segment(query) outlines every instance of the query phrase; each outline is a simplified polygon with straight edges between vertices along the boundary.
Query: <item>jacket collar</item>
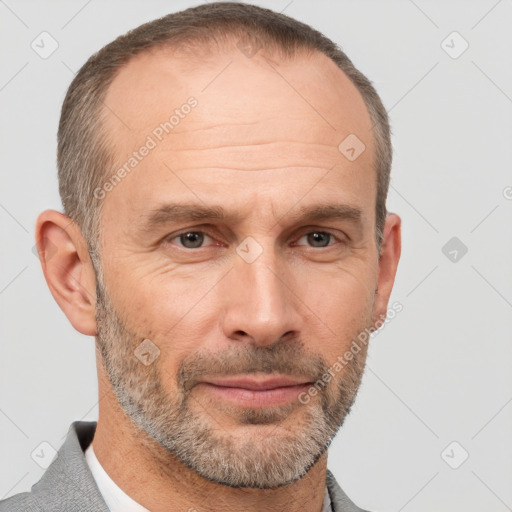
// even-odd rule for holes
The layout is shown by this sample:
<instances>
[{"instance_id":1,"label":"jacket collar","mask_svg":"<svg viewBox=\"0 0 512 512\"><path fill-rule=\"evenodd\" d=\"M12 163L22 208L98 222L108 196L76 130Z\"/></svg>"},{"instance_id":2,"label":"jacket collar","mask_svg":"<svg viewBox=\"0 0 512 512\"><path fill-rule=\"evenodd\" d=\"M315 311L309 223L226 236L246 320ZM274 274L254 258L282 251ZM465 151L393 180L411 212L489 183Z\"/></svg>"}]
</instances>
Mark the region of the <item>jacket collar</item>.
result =
<instances>
[{"instance_id":1,"label":"jacket collar","mask_svg":"<svg viewBox=\"0 0 512 512\"><path fill-rule=\"evenodd\" d=\"M96 427L96 422L75 421L71 424L65 441L57 453L56 457L47 469L40 480L32 486L31 497L43 504L42 509L46 512L56 512L74 510L92 510L99 512L110 512L103 499L90 470L83 452L92 441Z\"/></svg>"}]
</instances>

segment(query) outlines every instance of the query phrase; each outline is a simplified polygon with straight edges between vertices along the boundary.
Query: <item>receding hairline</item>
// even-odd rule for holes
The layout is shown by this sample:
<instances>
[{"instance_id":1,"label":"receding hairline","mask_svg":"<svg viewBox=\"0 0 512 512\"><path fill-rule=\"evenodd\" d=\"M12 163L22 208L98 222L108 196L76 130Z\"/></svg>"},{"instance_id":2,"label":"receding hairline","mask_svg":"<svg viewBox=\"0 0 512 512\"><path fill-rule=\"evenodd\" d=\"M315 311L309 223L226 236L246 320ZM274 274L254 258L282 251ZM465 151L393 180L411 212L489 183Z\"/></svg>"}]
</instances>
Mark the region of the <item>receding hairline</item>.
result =
<instances>
[{"instance_id":1,"label":"receding hairline","mask_svg":"<svg viewBox=\"0 0 512 512\"><path fill-rule=\"evenodd\" d=\"M102 103L111 84L120 70L139 54L155 51L165 47L174 48L174 52L186 55L191 62L203 60L205 53L221 51L226 42L244 37L265 47L266 51L284 58L302 53L321 53L334 63L348 78L363 98L363 102L372 122L371 136L376 158L374 165L378 182L377 214L378 238L382 238L382 228L386 213L385 203L387 194L392 155L389 124L386 111L370 80L356 68L350 59L336 43L309 25L269 9L253 5L228 2L215 2L172 13L139 26L115 39L89 58L70 85L63 106L59 131L58 159L59 169L59 188L65 211L79 226L91 242L96 238L98 214L102 204L92 198L92 191L114 167L111 157L113 145L108 133L100 133L101 118L105 109Z\"/></svg>"},{"instance_id":2,"label":"receding hairline","mask_svg":"<svg viewBox=\"0 0 512 512\"><path fill-rule=\"evenodd\" d=\"M175 61L190 63L191 67L196 66L204 66L213 61L220 56L227 55L237 50L236 46L240 35L241 27L236 27L232 30L224 31L219 28L214 28L216 37L208 40L191 36L176 41L172 40L162 41L155 45L141 51L129 58L113 74L103 92L103 98L106 99L114 82L121 78L122 73L139 59L144 59L169 54L169 58ZM311 59L328 64L335 73L340 73L345 80L345 84L357 94L367 118L372 150L371 166L374 173L378 173L377 164L377 144L375 135L371 127L372 121L366 100L360 90L347 73L337 65L335 61L319 49L313 47L297 46L291 51L272 40L270 45L263 45L259 52L250 61L257 62L258 56L277 65L284 63L292 63L301 59ZM122 158L115 154L116 143L111 137L115 134L111 129L107 129L104 116L109 114L109 109L104 102L98 113L101 121L99 134L108 149L112 168L104 170L103 179L108 179L110 173L120 165ZM98 219L99 226L101 223L101 212ZM378 187L376 179L376 195Z\"/></svg>"},{"instance_id":3,"label":"receding hairline","mask_svg":"<svg viewBox=\"0 0 512 512\"><path fill-rule=\"evenodd\" d=\"M227 33L218 31L221 37L221 45L216 39L207 41L193 38L189 41L179 41L177 45L173 40L160 42L156 45L137 53L121 65L113 75L103 92L103 99L106 99L114 83L122 78L122 74L139 59L145 59L167 55L171 61L186 64L185 69L212 65L214 72L219 71L218 57L224 55L228 56L234 52L239 51L236 47L239 35L236 31ZM371 165L375 172L377 168L377 143L375 135L372 129L372 118L366 101L361 91L346 72L338 66L336 62L323 52L315 48L298 46L294 52L286 51L281 46L273 44L270 48L263 46L260 50L250 61L258 63L262 66L278 66L283 63L288 64L298 63L302 59L317 61L320 66L327 65L326 72L340 75L333 77L345 91L350 87L350 94L355 94L360 102L361 114L366 117L365 122L368 129L369 139L372 151ZM107 127L105 123L105 116L112 112L104 102L99 108L99 116L101 120L100 135L109 149L111 160L111 168L105 169L103 178L108 179L110 174L121 164L122 159L115 155L116 142L111 139L113 134L112 123ZM115 112L111 119L117 124ZM190 62L189 55L193 56L194 60Z\"/></svg>"}]
</instances>

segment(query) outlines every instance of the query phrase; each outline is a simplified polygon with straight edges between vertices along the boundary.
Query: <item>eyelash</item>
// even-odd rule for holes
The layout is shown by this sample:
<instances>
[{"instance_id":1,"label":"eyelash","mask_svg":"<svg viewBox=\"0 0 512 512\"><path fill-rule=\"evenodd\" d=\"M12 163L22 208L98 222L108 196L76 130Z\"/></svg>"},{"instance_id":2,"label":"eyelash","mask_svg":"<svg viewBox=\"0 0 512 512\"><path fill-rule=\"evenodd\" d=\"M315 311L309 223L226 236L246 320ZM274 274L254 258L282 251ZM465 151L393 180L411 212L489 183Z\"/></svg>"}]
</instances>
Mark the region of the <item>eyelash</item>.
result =
<instances>
[{"instance_id":1,"label":"eyelash","mask_svg":"<svg viewBox=\"0 0 512 512\"><path fill-rule=\"evenodd\" d=\"M207 230L200 230L188 229L176 234L171 235L165 238L164 241L169 243L173 240L182 236L188 233L197 233L206 235L213 239L215 237ZM314 233L329 234L337 243L345 243L345 240L341 239L329 230L321 230L319 229L306 232L300 236L299 240L305 236ZM206 246L202 246L195 248L189 248L179 245L180 248L191 251L196 251L200 249L204 249ZM330 244L324 247L318 247L308 246L309 248L314 249L326 249L336 244Z\"/></svg>"}]
</instances>

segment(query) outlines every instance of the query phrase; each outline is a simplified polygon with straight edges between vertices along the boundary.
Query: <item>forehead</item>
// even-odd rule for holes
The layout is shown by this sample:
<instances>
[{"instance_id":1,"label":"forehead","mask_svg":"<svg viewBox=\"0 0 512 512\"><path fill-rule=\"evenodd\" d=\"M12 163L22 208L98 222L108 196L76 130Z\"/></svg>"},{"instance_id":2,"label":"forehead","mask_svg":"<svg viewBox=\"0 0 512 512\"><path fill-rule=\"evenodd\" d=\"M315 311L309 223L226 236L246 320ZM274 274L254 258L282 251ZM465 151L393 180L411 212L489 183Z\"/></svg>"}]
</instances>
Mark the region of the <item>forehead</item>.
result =
<instances>
[{"instance_id":1,"label":"forehead","mask_svg":"<svg viewBox=\"0 0 512 512\"><path fill-rule=\"evenodd\" d=\"M264 130L269 136L287 134L308 141L321 138L330 146L337 146L344 136L354 133L369 147L372 143L370 118L360 93L343 72L328 58L317 51L309 55L301 54L287 60L267 54L262 50L249 58L235 46L215 53L210 50L202 60L198 57L192 59L170 48L160 48L139 54L122 68L108 89L104 103L107 107L106 129L127 143L137 142L136 137L152 131L154 127L163 122L192 95L198 99L199 107L184 125L173 130L173 136L196 128L206 128L224 125L223 134L230 135L238 133L241 126L252 126L256 130Z\"/></svg>"},{"instance_id":2,"label":"forehead","mask_svg":"<svg viewBox=\"0 0 512 512\"><path fill-rule=\"evenodd\" d=\"M307 186L331 169L336 168L338 172L329 174L322 184L326 188L344 186L353 197L366 193L370 199L374 196L374 147L370 118L361 95L343 72L323 54L299 55L286 61L260 51L250 58L235 46L216 53L209 52L202 60L199 56L192 61L168 48L141 53L122 68L110 86L105 98L106 112L105 124L116 160L114 171L127 162L151 138L155 146L136 164L136 168L108 196L105 204L115 209L122 196L140 215L143 202L163 200L162 195L177 194L176 179L190 184L198 191L212 190L216 183L228 184L233 192L252 191L254 196L263 197L261 191L280 186L302 194L301 181ZM367 147L356 161L350 161L340 152L339 145L348 137L355 136ZM273 174L248 172L287 170L294 173ZM182 108L193 97L197 104L192 108ZM243 172L226 175L226 170ZM173 114L175 119L171 128L169 122ZM312 176L304 181L305 172Z\"/></svg>"}]
</instances>

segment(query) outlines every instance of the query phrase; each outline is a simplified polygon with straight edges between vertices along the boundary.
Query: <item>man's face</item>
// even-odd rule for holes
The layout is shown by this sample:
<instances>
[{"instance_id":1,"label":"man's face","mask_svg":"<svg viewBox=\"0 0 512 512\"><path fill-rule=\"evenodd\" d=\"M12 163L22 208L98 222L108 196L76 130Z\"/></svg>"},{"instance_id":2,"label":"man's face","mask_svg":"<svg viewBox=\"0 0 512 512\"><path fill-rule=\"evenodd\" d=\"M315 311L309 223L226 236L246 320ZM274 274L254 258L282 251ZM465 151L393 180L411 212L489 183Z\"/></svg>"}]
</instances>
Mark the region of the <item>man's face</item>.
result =
<instances>
[{"instance_id":1,"label":"man's face","mask_svg":"<svg viewBox=\"0 0 512 512\"><path fill-rule=\"evenodd\" d=\"M369 327L384 311L374 303L378 269L375 229L376 181L370 119L359 93L337 67L324 56L300 57L288 62L267 60L261 52L250 58L236 49L198 63L161 51L140 55L123 68L112 84L105 100L110 112L105 121L118 162L111 175L138 151L137 164L103 199L101 252L103 277L98 284L98 341L115 394L129 417L174 456L206 478L227 486L268 488L287 484L303 476L325 451L354 401L364 366L366 347L333 370L358 334ZM240 390L275 376L292 378L298 385L276 391ZM366 150L352 162L337 147L351 133L366 145ZM225 218L178 216L175 205L223 210ZM319 218L306 212L334 206L341 215ZM225 387L212 383L234 377L254 380ZM160 127L179 109L177 126L167 132ZM314 382L326 384L319 393L300 400ZM191 96L197 100L195 107L180 109ZM154 146L141 158L140 146Z\"/></svg>"}]
</instances>

